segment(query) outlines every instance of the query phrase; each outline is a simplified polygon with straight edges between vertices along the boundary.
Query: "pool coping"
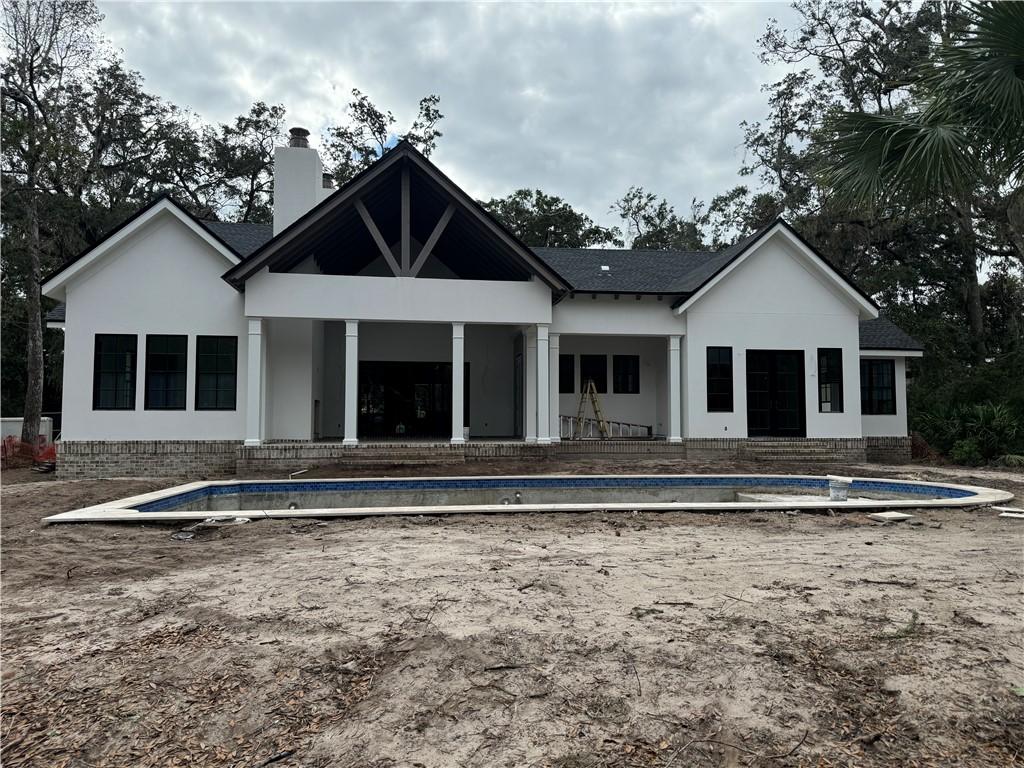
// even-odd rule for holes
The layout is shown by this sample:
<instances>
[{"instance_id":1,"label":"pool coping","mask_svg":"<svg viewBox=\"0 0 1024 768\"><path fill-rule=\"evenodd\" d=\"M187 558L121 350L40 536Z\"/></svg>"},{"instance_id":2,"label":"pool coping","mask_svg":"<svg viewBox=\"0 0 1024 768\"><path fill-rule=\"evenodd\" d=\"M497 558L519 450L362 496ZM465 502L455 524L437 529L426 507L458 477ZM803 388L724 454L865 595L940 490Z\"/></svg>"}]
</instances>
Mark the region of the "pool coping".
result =
<instances>
[{"instance_id":1,"label":"pool coping","mask_svg":"<svg viewBox=\"0 0 1024 768\"><path fill-rule=\"evenodd\" d=\"M859 482L902 483L970 492L969 496L933 499L853 499L842 501L813 497L803 500L727 502L678 502L542 503L322 508L308 509L257 509L217 512L207 510L140 512L138 506L208 487L253 483L285 486L313 483L407 481L504 480L606 478L781 478L824 480L822 475L770 474L603 474L493 475L407 477L381 477L251 480L241 479L198 481L52 515L42 519L42 524L82 522L187 522L204 520L212 517L241 516L252 518L332 518L407 515L432 515L559 512L576 513L599 511L737 511L807 510L812 511L854 511L868 509L943 508L988 506L1014 499L1013 493L985 487L893 478L855 477Z\"/></svg>"}]
</instances>

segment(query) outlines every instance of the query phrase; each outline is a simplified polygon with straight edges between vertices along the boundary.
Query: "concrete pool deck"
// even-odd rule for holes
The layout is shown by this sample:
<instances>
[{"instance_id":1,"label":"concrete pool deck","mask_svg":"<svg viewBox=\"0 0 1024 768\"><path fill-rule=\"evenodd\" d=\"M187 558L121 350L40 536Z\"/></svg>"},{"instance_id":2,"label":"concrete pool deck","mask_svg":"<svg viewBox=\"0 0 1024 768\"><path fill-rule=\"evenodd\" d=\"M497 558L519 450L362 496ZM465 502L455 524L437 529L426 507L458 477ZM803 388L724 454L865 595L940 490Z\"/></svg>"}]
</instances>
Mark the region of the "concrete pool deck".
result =
<instances>
[{"instance_id":1,"label":"concrete pool deck","mask_svg":"<svg viewBox=\"0 0 1024 768\"><path fill-rule=\"evenodd\" d=\"M252 484L257 481L233 480L194 482L49 516L42 519L43 524L81 522L121 523L126 522L188 522L228 515L255 518L333 518L408 515L443 515L520 512L537 513L578 513L598 511L650 511L746 512L781 510L800 510L808 512L979 507L1008 502L1014 498L1012 493L978 486L885 478L857 477L855 483L874 483L889 487L928 488L957 495L938 498L874 498L852 497L846 501L831 500L826 496L765 494L748 501L653 501L640 499L628 502L541 503L430 505L331 507L296 509L183 510L139 511L142 507L190 493L219 488ZM623 481L653 478L684 480L737 479L765 480L764 486L783 485L780 480L807 481L826 481L821 475L771 474L606 475L504 475L409 478L352 478L318 479L312 483L408 484L447 481L500 481L510 486L540 479L573 481L607 478ZM309 480L260 480L259 485L283 489L312 485Z\"/></svg>"}]
</instances>

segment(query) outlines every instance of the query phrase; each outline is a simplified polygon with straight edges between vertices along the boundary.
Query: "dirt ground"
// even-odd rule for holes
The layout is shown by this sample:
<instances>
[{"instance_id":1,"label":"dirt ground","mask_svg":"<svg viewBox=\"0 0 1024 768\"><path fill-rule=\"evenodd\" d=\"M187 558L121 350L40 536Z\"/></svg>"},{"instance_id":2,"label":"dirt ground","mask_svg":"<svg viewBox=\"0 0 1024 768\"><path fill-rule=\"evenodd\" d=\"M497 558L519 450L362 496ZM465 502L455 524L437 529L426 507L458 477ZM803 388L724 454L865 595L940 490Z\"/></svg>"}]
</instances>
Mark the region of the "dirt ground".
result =
<instances>
[{"instance_id":1,"label":"dirt ground","mask_svg":"<svg viewBox=\"0 0 1024 768\"><path fill-rule=\"evenodd\" d=\"M167 486L168 480L55 481L14 470L2 477L2 764L16 766L619 766L741 766L1024 765L1024 525L987 510L921 512L918 525L878 525L858 513L824 516L785 513L510 515L315 521L264 520L205 533L188 542L171 539L174 527L151 525L39 525L43 515ZM356 474L765 471L766 466L588 462L360 470ZM810 471L957 480L1024 493L1021 474L943 469L814 466ZM805 467L770 467L768 471L809 471Z\"/></svg>"}]
</instances>

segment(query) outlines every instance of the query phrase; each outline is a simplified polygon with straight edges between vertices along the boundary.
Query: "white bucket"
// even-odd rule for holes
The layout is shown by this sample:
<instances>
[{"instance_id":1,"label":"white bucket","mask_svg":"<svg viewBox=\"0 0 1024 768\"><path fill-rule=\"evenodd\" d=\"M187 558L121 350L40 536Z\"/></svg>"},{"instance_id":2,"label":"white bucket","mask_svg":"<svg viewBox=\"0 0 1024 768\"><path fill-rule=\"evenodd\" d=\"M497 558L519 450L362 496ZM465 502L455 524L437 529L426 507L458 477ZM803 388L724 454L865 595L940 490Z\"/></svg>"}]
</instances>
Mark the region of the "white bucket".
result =
<instances>
[{"instance_id":1,"label":"white bucket","mask_svg":"<svg viewBox=\"0 0 1024 768\"><path fill-rule=\"evenodd\" d=\"M829 482L829 493L831 501L839 501L844 502L848 500L848 490L853 481L852 478L846 478L829 475L827 478Z\"/></svg>"}]
</instances>

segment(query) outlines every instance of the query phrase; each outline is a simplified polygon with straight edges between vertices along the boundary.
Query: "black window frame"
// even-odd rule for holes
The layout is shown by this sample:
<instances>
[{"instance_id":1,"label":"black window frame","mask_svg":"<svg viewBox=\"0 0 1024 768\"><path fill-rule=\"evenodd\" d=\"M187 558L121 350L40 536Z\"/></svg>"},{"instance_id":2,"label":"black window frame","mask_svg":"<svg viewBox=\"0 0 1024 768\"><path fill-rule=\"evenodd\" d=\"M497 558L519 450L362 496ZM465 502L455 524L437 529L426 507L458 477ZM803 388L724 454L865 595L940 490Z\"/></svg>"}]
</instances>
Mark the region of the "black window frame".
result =
<instances>
[{"instance_id":1,"label":"black window frame","mask_svg":"<svg viewBox=\"0 0 1024 768\"><path fill-rule=\"evenodd\" d=\"M706 363L707 413L734 413L734 386L733 347L709 346L706 349Z\"/></svg>"},{"instance_id":2,"label":"black window frame","mask_svg":"<svg viewBox=\"0 0 1024 768\"><path fill-rule=\"evenodd\" d=\"M818 348L818 385L819 413L844 413L843 363L843 348ZM824 409L825 403L829 403L829 410Z\"/></svg>"},{"instance_id":3,"label":"black window frame","mask_svg":"<svg viewBox=\"0 0 1024 768\"><path fill-rule=\"evenodd\" d=\"M559 355L559 394L575 394L575 355L563 353Z\"/></svg>"},{"instance_id":4,"label":"black window frame","mask_svg":"<svg viewBox=\"0 0 1024 768\"><path fill-rule=\"evenodd\" d=\"M882 359L862 359L860 363L861 389L861 407L863 415L897 415L895 359ZM891 410L882 410L884 403L891 403ZM878 372L883 372L881 384L878 381ZM879 396L881 392L886 392L888 396L883 398Z\"/></svg>"},{"instance_id":5,"label":"black window frame","mask_svg":"<svg viewBox=\"0 0 1024 768\"><path fill-rule=\"evenodd\" d=\"M612 382L614 394L640 394L640 355L612 355Z\"/></svg>"},{"instance_id":6,"label":"black window frame","mask_svg":"<svg viewBox=\"0 0 1024 768\"><path fill-rule=\"evenodd\" d=\"M580 385L581 391L585 390L587 380L594 378L595 389L598 394L606 394L608 390L608 354L580 354ZM596 365L599 358L601 360L600 377L588 376L585 372L589 365Z\"/></svg>"},{"instance_id":7,"label":"black window frame","mask_svg":"<svg viewBox=\"0 0 1024 768\"><path fill-rule=\"evenodd\" d=\"M238 336L227 336L204 335L196 337L195 411L237 411L238 389ZM232 362L231 371L227 370L228 366L223 366L226 370L219 370L226 354L219 346L223 342L230 342ZM203 395L211 391L215 392L216 405L203 405ZM203 385L203 376L217 376L216 386L211 387ZM212 341L217 342L218 346L216 352L203 351L205 345ZM231 393L230 404L220 404L220 393ZM233 380L231 386L221 386L220 377L229 377ZM210 364L212 358L215 362L214 370L209 370L203 367Z\"/></svg>"},{"instance_id":8,"label":"black window frame","mask_svg":"<svg viewBox=\"0 0 1024 768\"><path fill-rule=\"evenodd\" d=\"M138 356L137 352L138 338L137 334L121 334L97 333L94 338L93 405L93 411L132 411L136 409L136 399ZM110 405L102 405L104 391L112 391L114 403ZM105 375L113 376L114 388L101 386ZM114 339L114 350L103 350L102 345ZM127 403L118 404L119 394L127 395ZM131 355L127 366L123 359L124 355ZM124 374L128 380L118 379Z\"/></svg>"},{"instance_id":9,"label":"black window frame","mask_svg":"<svg viewBox=\"0 0 1024 768\"><path fill-rule=\"evenodd\" d=\"M188 336L184 334L147 334L144 382L144 410L187 410ZM171 341L180 345L180 350L154 349ZM173 404L167 404L167 393L181 393ZM165 377L162 387L154 389L154 381L155 377ZM164 399L164 404L154 404L158 392ZM168 378L174 376L177 386L168 386ZM171 367L172 360L177 367Z\"/></svg>"}]
</instances>

